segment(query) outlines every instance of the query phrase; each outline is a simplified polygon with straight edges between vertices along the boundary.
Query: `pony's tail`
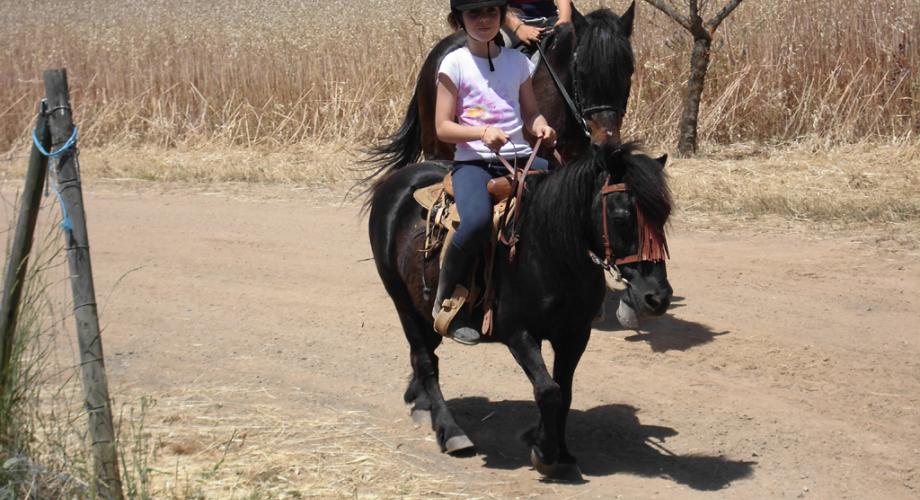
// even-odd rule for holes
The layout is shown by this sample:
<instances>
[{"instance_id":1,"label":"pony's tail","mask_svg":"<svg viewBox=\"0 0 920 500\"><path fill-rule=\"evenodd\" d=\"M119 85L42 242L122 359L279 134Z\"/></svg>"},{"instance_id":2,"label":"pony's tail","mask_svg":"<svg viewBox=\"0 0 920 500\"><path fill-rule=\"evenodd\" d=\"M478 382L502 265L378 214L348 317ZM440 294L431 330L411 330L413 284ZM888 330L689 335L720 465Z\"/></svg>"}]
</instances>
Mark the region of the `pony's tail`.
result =
<instances>
[{"instance_id":1,"label":"pony's tail","mask_svg":"<svg viewBox=\"0 0 920 500\"><path fill-rule=\"evenodd\" d=\"M422 153L422 133L418 105L417 91L412 97L402 123L392 135L381 139L379 143L366 151L368 157L361 162L370 165L371 173L366 177L365 181L373 179L381 174L396 170L418 161Z\"/></svg>"},{"instance_id":2,"label":"pony's tail","mask_svg":"<svg viewBox=\"0 0 920 500\"><path fill-rule=\"evenodd\" d=\"M364 151L368 157L359 162L368 166L362 170L369 173L355 183L345 196L348 197L353 189L363 187L357 196L361 197L374 192L379 184L385 180L389 174L418 161L422 154L422 141L421 122L418 109L418 92L416 91L412 96L401 125L392 135L379 139L377 144ZM365 213L369 210L372 197L366 196L361 213Z\"/></svg>"}]
</instances>

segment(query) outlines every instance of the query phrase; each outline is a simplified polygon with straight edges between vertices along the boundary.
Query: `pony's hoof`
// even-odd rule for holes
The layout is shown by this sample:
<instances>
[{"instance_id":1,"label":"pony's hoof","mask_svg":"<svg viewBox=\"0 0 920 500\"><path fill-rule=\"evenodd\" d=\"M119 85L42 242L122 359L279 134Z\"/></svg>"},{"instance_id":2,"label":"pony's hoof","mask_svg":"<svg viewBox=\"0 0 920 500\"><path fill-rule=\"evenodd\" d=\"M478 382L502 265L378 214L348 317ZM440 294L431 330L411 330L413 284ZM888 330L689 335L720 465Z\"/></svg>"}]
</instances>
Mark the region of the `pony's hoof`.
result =
<instances>
[{"instance_id":1,"label":"pony's hoof","mask_svg":"<svg viewBox=\"0 0 920 500\"><path fill-rule=\"evenodd\" d=\"M584 482L583 477L579 467L576 463L563 463L559 462L551 464L546 464L541 461L535 449L531 450L531 460L532 464L537 471L548 479L559 481L574 482Z\"/></svg>"},{"instance_id":2,"label":"pony's hoof","mask_svg":"<svg viewBox=\"0 0 920 500\"><path fill-rule=\"evenodd\" d=\"M455 436L448 439L445 444L445 452L453 456L471 454L474 450L474 446L471 440L465 435L458 435L460 436Z\"/></svg>"},{"instance_id":3,"label":"pony's hoof","mask_svg":"<svg viewBox=\"0 0 920 500\"><path fill-rule=\"evenodd\" d=\"M417 409L413 409L410 414L412 421L416 424L420 426L425 425L431 426L432 424L431 412L428 410Z\"/></svg>"}]
</instances>

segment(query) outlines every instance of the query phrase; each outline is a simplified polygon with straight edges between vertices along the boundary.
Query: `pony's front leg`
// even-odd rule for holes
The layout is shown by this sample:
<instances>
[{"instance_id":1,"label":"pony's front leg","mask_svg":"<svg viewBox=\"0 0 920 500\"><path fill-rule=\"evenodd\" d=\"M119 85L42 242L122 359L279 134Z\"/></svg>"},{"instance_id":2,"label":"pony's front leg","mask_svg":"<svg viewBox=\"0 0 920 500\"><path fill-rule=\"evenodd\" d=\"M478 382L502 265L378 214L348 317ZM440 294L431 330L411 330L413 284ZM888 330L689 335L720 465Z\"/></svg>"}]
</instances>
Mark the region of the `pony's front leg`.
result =
<instances>
[{"instance_id":1,"label":"pony's front leg","mask_svg":"<svg viewBox=\"0 0 920 500\"><path fill-rule=\"evenodd\" d=\"M562 402L562 392L559 385L550 376L542 356L540 342L524 330L512 335L507 342L508 347L515 359L526 373L534 388L534 396L541 415L540 422L533 432L533 443L531 458L534 466L540 473L553 478L559 478L558 461L559 456L558 423L559 408Z\"/></svg>"},{"instance_id":2,"label":"pony's front leg","mask_svg":"<svg viewBox=\"0 0 920 500\"><path fill-rule=\"evenodd\" d=\"M553 379L560 387L562 395L557 417L557 429L560 451L560 462L571 465L573 477L576 473L580 476L576 462L575 457L570 454L566 445L566 424L572 400L572 389L575 370L585 349L590 336L590 325L579 335L570 335L565 337L566 340L553 343L555 355L553 371Z\"/></svg>"}]
</instances>

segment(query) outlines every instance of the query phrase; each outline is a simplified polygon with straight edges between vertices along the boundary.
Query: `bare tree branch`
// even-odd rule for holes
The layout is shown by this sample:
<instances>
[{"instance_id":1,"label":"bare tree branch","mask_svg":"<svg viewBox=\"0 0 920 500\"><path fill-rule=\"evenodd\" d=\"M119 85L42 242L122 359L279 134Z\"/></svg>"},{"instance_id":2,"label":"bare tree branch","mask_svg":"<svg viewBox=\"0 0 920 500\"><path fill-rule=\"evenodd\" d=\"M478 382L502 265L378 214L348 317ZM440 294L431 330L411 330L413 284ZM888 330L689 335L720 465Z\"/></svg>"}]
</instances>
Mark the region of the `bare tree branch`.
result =
<instances>
[{"instance_id":1,"label":"bare tree branch","mask_svg":"<svg viewBox=\"0 0 920 500\"><path fill-rule=\"evenodd\" d=\"M707 22L707 27L711 33L714 33L718 27L722 22L743 0L730 0L714 18Z\"/></svg>"},{"instance_id":2,"label":"bare tree branch","mask_svg":"<svg viewBox=\"0 0 920 500\"><path fill-rule=\"evenodd\" d=\"M677 12L668 4L663 1L665 0L646 0L646 2L663 12L679 24L689 31L692 31L692 26L689 18Z\"/></svg>"},{"instance_id":3,"label":"bare tree branch","mask_svg":"<svg viewBox=\"0 0 920 500\"><path fill-rule=\"evenodd\" d=\"M698 0L686 0L688 4L690 12L690 18L691 22L695 24L698 22L702 25L702 20L700 16L700 8Z\"/></svg>"}]
</instances>

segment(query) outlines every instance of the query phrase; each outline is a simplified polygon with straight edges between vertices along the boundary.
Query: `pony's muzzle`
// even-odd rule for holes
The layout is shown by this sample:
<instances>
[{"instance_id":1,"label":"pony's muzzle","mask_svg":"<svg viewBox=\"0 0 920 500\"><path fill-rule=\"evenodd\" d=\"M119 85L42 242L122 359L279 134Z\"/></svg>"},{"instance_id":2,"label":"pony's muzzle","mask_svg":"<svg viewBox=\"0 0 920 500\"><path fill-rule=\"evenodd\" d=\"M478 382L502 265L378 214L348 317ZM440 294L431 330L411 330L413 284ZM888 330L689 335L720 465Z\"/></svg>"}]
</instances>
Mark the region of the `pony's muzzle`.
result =
<instances>
[{"instance_id":1,"label":"pony's muzzle","mask_svg":"<svg viewBox=\"0 0 920 500\"><path fill-rule=\"evenodd\" d=\"M657 316L663 314L669 307L672 295L672 291L670 287L668 287L664 290L646 293L643 298L645 308L649 313L650 315Z\"/></svg>"},{"instance_id":2,"label":"pony's muzzle","mask_svg":"<svg viewBox=\"0 0 920 500\"><path fill-rule=\"evenodd\" d=\"M599 112L591 116L587 121L592 144L597 145L613 144L617 145L621 144L622 140L620 131L622 122L617 113L609 112Z\"/></svg>"}]
</instances>

